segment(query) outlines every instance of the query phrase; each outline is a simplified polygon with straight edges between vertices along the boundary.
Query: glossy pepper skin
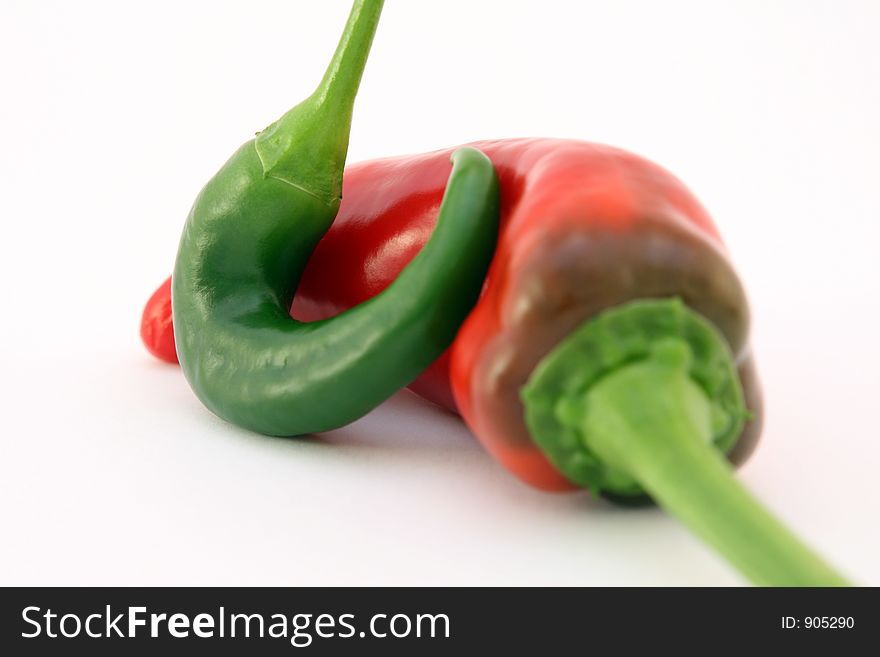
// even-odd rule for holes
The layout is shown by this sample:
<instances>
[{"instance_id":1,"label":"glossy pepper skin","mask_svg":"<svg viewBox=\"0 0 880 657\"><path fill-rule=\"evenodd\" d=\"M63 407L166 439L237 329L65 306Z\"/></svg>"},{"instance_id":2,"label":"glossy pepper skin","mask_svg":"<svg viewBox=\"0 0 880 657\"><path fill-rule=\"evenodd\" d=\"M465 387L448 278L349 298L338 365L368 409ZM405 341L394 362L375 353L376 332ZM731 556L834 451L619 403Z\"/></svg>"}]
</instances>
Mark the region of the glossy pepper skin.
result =
<instances>
[{"instance_id":1,"label":"glossy pepper skin","mask_svg":"<svg viewBox=\"0 0 880 657\"><path fill-rule=\"evenodd\" d=\"M461 322L478 296L496 242L498 205L497 181L490 161L475 149L461 149L452 155L453 169L432 238L391 286L375 298L331 319L306 324L289 318L288 311L307 259L337 215L353 103L382 7L381 0L356 0L338 48L318 91L252 140L243 145L201 191L186 222L172 278L172 304L177 353L190 386L209 409L232 423L265 434L284 436L326 431L356 420L409 382L450 344Z\"/></svg>"},{"instance_id":2,"label":"glossy pepper skin","mask_svg":"<svg viewBox=\"0 0 880 657\"><path fill-rule=\"evenodd\" d=\"M736 465L744 462L755 446L761 426L761 396L747 340L749 316L745 295L712 220L694 196L671 173L644 159L616 148L579 141L548 139L508 139L470 144L490 156L499 177L501 194L501 229L498 248L482 295L449 351L437 360L409 387L425 398L462 414L487 449L524 481L549 491L574 488L550 463L529 437L518 392L537 362L577 325L601 310L635 298L677 296L716 324L732 345L751 418L728 456ZM303 274L291 313L305 322L331 317L384 291L423 246L434 228L448 173L448 159L454 148L418 155L396 157L349 165L345 171L343 200L335 222L316 248ZM150 312L162 299L149 303L144 315L161 319L161 313ZM164 359L175 360L170 349ZM456 365L450 378L450 360Z\"/></svg>"}]
</instances>

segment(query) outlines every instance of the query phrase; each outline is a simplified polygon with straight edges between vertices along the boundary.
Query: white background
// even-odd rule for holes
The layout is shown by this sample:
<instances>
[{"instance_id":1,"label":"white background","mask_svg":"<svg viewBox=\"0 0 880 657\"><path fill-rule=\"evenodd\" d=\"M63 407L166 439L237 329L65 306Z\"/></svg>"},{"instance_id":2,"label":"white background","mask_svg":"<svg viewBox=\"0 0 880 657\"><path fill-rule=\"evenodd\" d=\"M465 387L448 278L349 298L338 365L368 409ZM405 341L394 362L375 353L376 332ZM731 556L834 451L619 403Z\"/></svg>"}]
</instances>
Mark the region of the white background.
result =
<instances>
[{"instance_id":1,"label":"white background","mask_svg":"<svg viewBox=\"0 0 880 657\"><path fill-rule=\"evenodd\" d=\"M489 459L457 420L403 393L359 423L316 440L271 440L224 425L199 405L177 369L152 360L138 342L139 319L144 300L171 270L181 223L198 189L235 148L311 91L334 47L349 7L345 0L233 2L7 2L0 8L0 279L2 283L0 490L0 584L740 584L742 579L674 522L656 510L624 511L580 495L554 496L527 489ZM356 108L349 161L437 148L489 137L552 136L607 142L639 152L678 173L708 206L725 235L754 302L754 341L766 387L768 418L762 446L740 476L773 509L858 583L880 585L880 327L880 3L849 1L636 2L388 0Z\"/></svg>"}]
</instances>

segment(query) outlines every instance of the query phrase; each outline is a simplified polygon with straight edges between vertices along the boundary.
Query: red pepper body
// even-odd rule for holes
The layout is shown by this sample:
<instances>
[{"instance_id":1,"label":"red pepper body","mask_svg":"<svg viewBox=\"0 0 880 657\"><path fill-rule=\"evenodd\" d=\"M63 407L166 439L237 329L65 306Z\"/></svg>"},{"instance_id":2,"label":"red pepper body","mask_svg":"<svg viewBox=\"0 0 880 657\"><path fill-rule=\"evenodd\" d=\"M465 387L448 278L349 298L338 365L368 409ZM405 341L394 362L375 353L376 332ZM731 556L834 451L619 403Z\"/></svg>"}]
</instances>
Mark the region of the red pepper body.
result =
<instances>
[{"instance_id":1,"label":"red pepper body","mask_svg":"<svg viewBox=\"0 0 880 657\"><path fill-rule=\"evenodd\" d=\"M708 214L682 183L664 169L638 156L598 144L542 141L521 144L514 158L500 157L496 161L503 184L514 181L518 194L509 201L497 250L482 297L461 328L451 351L451 382L458 407L467 424L491 453L526 482L548 490L562 490L572 487L536 447L525 424L519 392L540 360L573 330L603 310L640 298L679 297L714 323L726 337L737 359L750 408L757 411L761 400L747 347L748 309L743 289L727 258L718 233ZM739 462L748 455L757 437L758 422L751 422L730 457Z\"/></svg>"},{"instance_id":2,"label":"red pepper body","mask_svg":"<svg viewBox=\"0 0 880 657\"><path fill-rule=\"evenodd\" d=\"M149 352L161 360L171 363L178 363L178 359L175 345L172 318L171 279L169 276L153 294L146 304L142 317L140 334L143 342Z\"/></svg>"},{"instance_id":3,"label":"red pepper body","mask_svg":"<svg viewBox=\"0 0 880 657\"><path fill-rule=\"evenodd\" d=\"M523 420L519 391L538 361L578 325L603 309L637 298L677 296L712 321L727 338L738 361L749 408L758 416L760 400L747 344L748 314L744 294L710 217L677 178L653 163L619 149L584 142L546 139L515 139L473 143L491 158L499 176L501 191L501 230L498 248L481 298L460 331L453 346L410 386L417 394L461 414L488 451L522 479L545 490L565 490L573 487L532 443ZM342 204L337 219L314 253L303 276L291 313L305 322L332 316L369 298L385 288L424 245L434 226L448 174L450 149L421 155L392 158L352 165L345 172ZM730 459L740 463L750 452L758 435L759 421L750 421Z\"/></svg>"},{"instance_id":4,"label":"red pepper body","mask_svg":"<svg viewBox=\"0 0 880 657\"><path fill-rule=\"evenodd\" d=\"M346 168L343 180L343 200L336 221L313 253L302 279L290 313L299 320L312 321L335 315L372 297L385 289L420 250L433 231L448 176L448 161L453 149L428 154L391 158L351 165ZM419 395L454 412L456 407L449 381L449 355L448 351L408 387ZM502 197L502 222L504 202Z\"/></svg>"}]
</instances>

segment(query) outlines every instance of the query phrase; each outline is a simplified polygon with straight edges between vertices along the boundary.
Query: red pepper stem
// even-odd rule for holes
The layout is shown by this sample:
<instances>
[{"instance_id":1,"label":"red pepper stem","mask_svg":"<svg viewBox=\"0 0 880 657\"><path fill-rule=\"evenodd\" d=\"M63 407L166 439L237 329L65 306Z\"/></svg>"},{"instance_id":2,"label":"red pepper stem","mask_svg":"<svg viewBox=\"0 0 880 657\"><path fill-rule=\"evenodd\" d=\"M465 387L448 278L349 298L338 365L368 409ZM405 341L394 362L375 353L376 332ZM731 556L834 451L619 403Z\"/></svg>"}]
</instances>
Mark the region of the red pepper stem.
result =
<instances>
[{"instance_id":1,"label":"red pepper stem","mask_svg":"<svg viewBox=\"0 0 880 657\"><path fill-rule=\"evenodd\" d=\"M687 373L691 352L686 342L669 338L657 344L647 359L625 366L606 376L590 388L584 399L581 429L588 448L606 463L632 476L662 506L718 551L755 584L766 586L844 586L848 582L801 542L763 507L736 479L730 466L712 442L712 407L710 399Z\"/></svg>"},{"instance_id":2,"label":"red pepper stem","mask_svg":"<svg viewBox=\"0 0 880 657\"><path fill-rule=\"evenodd\" d=\"M604 311L576 329L538 364L522 392L530 434L551 461L570 480L597 491L628 498L645 492L723 555L749 579L759 585L845 586L846 580L797 539L738 482L723 455L738 441L748 414L733 355L727 341L711 322L674 298L636 300Z\"/></svg>"}]
</instances>

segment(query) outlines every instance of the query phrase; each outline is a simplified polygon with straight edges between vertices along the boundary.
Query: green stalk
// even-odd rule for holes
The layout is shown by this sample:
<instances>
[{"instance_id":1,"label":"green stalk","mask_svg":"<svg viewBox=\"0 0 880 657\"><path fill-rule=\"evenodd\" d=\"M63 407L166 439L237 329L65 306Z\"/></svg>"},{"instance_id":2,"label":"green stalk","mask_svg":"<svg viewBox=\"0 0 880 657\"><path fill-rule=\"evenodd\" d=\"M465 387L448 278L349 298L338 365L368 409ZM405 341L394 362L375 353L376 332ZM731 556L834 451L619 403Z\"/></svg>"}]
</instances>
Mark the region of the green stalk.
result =
<instances>
[{"instance_id":1,"label":"green stalk","mask_svg":"<svg viewBox=\"0 0 880 657\"><path fill-rule=\"evenodd\" d=\"M347 154L354 102L382 11L384 0L355 0L339 43L320 83L312 95L289 111L257 136L255 144L265 176L279 179L308 192L329 205L337 204L341 198L343 170Z\"/></svg>"},{"instance_id":2,"label":"green stalk","mask_svg":"<svg viewBox=\"0 0 880 657\"><path fill-rule=\"evenodd\" d=\"M684 341L671 341L658 344L648 358L610 374L590 389L584 400L585 406L582 428L589 448L602 459L631 474L657 502L720 553L756 585L770 586L842 586L848 583L767 511L735 478L731 467L711 441L711 406L709 398L688 375L690 349Z\"/></svg>"},{"instance_id":3,"label":"green stalk","mask_svg":"<svg viewBox=\"0 0 880 657\"><path fill-rule=\"evenodd\" d=\"M849 583L780 523L739 483L723 454L738 437L747 414L731 354L722 336L708 322L676 300L643 300L615 308L584 324L541 362L523 392L527 421L534 439L569 478L595 490L634 496L643 491L715 549L752 582L762 586L844 586Z\"/></svg>"}]
</instances>

